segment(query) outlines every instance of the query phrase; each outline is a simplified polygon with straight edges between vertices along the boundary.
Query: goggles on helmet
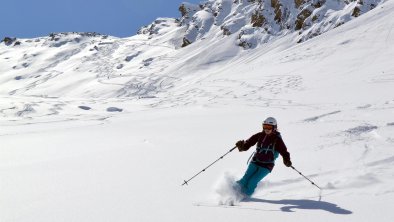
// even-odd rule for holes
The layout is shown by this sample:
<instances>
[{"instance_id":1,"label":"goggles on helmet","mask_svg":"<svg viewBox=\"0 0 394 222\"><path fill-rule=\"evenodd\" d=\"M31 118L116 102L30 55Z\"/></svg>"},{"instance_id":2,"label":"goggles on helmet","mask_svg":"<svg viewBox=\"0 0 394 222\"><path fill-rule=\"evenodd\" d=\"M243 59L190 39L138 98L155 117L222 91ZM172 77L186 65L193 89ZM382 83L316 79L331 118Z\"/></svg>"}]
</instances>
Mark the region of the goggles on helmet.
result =
<instances>
[{"instance_id":1,"label":"goggles on helmet","mask_svg":"<svg viewBox=\"0 0 394 222\"><path fill-rule=\"evenodd\" d=\"M266 130L273 130L274 128L274 126L272 125L267 124L263 124L263 129Z\"/></svg>"}]
</instances>

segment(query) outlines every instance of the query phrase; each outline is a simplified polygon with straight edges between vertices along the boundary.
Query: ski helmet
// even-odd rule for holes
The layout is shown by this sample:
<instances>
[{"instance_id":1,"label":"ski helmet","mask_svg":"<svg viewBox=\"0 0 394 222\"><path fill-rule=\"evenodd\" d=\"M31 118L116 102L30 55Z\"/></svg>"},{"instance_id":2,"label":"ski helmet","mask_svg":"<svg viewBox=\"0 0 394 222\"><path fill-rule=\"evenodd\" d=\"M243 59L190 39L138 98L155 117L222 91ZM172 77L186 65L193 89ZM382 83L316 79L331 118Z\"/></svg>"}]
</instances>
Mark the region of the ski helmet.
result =
<instances>
[{"instance_id":1,"label":"ski helmet","mask_svg":"<svg viewBox=\"0 0 394 222\"><path fill-rule=\"evenodd\" d=\"M268 117L268 118L264 120L263 124L271 125L274 126L275 129L277 127L277 123L276 119L272 117Z\"/></svg>"}]
</instances>

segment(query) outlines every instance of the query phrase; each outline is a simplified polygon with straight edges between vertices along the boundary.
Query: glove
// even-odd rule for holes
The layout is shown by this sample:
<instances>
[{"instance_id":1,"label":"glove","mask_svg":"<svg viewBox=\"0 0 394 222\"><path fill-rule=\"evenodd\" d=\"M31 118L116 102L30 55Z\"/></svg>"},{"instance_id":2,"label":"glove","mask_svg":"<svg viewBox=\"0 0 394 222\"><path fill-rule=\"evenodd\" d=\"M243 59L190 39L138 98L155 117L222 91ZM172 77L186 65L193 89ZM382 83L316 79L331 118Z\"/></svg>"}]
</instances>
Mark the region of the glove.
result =
<instances>
[{"instance_id":1,"label":"glove","mask_svg":"<svg viewBox=\"0 0 394 222\"><path fill-rule=\"evenodd\" d=\"M291 167L292 165L292 163L290 159L284 159L283 161L285 166L287 167Z\"/></svg>"},{"instance_id":2,"label":"glove","mask_svg":"<svg viewBox=\"0 0 394 222\"><path fill-rule=\"evenodd\" d=\"M244 146L245 142L242 140L239 141L235 144L238 149L240 152L245 151L245 147Z\"/></svg>"}]
</instances>

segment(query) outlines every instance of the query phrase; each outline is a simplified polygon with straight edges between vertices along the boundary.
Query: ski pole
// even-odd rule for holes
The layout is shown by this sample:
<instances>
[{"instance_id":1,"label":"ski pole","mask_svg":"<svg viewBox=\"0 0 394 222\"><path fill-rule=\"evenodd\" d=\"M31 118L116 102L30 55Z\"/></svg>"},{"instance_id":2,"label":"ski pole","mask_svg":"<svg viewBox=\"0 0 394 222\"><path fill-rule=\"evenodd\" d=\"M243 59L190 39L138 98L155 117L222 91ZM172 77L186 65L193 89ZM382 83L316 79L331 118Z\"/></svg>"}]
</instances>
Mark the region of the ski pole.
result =
<instances>
[{"instance_id":1,"label":"ski pole","mask_svg":"<svg viewBox=\"0 0 394 222\"><path fill-rule=\"evenodd\" d=\"M199 172L192 177L188 180L184 180L184 184L183 182L182 186L186 184L187 185L189 184L187 183L196 177L207 169L214 164L219 161L219 160L224 158L224 156L225 156L231 152L235 149L236 149L236 146L235 146L222 156L215 161Z\"/></svg>"},{"instance_id":2,"label":"ski pole","mask_svg":"<svg viewBox=\"0 0 394 222\"><path fill-rule=\"evenodd\" d=\"M323 190L321 188L308 178L305 176L299 171L292 166L290 167L297 172L306 179L310 182L313 183L311 184L315 186L321 190Z\"/></svg>"}]
</instances>

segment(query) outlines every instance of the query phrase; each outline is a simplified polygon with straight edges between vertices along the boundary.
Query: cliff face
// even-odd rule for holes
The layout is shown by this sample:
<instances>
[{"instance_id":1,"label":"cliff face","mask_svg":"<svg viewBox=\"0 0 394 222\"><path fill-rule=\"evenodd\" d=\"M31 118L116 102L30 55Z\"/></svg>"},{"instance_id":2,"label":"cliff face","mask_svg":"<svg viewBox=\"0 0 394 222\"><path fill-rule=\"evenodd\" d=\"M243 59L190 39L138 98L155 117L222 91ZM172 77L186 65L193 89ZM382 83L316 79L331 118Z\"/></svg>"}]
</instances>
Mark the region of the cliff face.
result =
<instances>
[{"instance_id":1,"label":"cliff face","mask_svg":"<svg viewBox=\"0 0 394 222\"><path fill-rule=\"evenodd\" d=\"M189 45L198 40L203 39L209 35L218 36L226 36L237 35L235 44L246 48L255 48L257 45L268 42L273 38L279 37L291 33L298 33L294 40L295 43L300 43L337 27L351 20L376 7L383 0L211 0L197 5L184 3L178 8L181 13L181 18L176 20L178 26L184 28L182 40L178 44L182 47ZM140 30L140 33L147 33L146 29L152 29L153 24ZM149 35L154 35L154 32L150 32Z\"/></svg>"}]
</instances>

